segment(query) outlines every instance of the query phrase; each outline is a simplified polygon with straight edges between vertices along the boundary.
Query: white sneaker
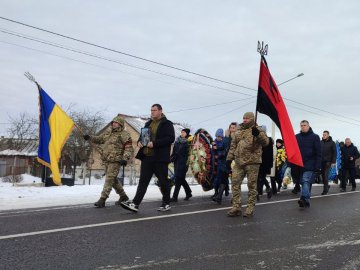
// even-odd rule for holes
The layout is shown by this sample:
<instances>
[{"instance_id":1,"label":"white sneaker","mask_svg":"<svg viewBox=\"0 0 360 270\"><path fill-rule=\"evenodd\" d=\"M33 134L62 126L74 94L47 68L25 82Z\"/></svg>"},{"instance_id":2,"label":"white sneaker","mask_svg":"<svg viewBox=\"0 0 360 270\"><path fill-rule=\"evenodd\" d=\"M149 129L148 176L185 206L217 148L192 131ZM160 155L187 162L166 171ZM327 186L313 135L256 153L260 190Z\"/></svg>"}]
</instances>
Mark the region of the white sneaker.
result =
<instances>
[{"instance_id":1,"label":"white sneaker","mask_svg":"<svg viewBox=\"0 0 360 270\"><path fill-rule=\"evenodd\" d=\"M120 204L124 209L129 210L133 212L138 212L138 205L136 205L131 201L127 201L125 202L121 202L121 204Z\"/></svg>"},{"instance_id":2,"label":"white sneaker","mask_svg":"<svg viewBox=\"0 0 360 270\"><path fill-rule=\"evenodd\" d=\"M163 211L161 212L169 211L171 208L172 207L168 204L162 204L158 209L158 211Z\"/></svg>"}]
</instances>

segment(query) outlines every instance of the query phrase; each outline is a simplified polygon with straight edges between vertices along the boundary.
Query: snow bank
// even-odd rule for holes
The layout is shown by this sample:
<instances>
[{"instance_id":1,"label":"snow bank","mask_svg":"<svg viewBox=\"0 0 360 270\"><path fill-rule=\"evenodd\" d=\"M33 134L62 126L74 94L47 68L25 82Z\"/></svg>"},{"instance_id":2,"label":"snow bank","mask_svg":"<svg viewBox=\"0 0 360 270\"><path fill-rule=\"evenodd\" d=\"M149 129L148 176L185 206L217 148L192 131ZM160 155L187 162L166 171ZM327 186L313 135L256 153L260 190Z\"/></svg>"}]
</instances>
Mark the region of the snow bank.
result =
<instances>
[{"instance_id":1,"label":"snow bank","mask_svg":"<svg viewBox=\"0 0 360 270\"><path fill-rule=\"evenodd\" d=\"M6 183L0 182L0 210L8 210L32 208L42 207L63 206L67 205L86 204L92 205L97 199L98 201L101 192L104 179L92 181L92 185L59 186L47 187L25 186L14 186L10 183ZM161 194L159 188L155 185L149 185L147 192L145 196L144 200L161 200ZM210 197L214 191L204 192L200 185L191 185L192 192L193 196L199 196ZM42 182L39 178L24 174L22 183L38 183ZM129 197L133 198L136 192L137 186L133 186L125 185L125 190ZM115 202L119 198L113 189L107 202L111 203ZM186 196L182 188L179 195L179 200Z\"/></svg>"}]
</instances>

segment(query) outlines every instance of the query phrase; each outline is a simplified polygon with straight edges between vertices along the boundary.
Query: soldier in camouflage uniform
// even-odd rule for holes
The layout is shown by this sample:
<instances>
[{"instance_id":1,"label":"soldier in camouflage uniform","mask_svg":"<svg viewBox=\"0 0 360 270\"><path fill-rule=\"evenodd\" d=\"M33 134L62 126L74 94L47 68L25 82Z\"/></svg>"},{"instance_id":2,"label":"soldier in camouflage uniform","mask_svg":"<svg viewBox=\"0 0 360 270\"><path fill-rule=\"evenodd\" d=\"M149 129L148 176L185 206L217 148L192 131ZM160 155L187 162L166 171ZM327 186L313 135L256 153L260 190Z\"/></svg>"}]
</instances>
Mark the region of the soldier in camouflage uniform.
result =
<instances>
[{"instance_id":1,"label":"soldier in camouflage uniform","mask_svg":"<svg viewBox=\"0 0 360 270\"><path fill-rule=\"evenodd\" d=\"M85 140L89 140L93 143L102 145L101 157L106 167L106 177L100 199L93 205L100 208L105 207L105 203L113 187L120 196L119 200L115 204L120 206L120 203L129 199L122 186L117 179L118 174L121 166L126 166L127 162L132 158L134 151L130 134L124 130L124 120L121 116L116 116L111 123L112 126L110 131L106 132L102 135L98 136L83 135Z\"/></svg>"},{"instance_id":2,"label":"soldier in camouflage uniform","mask_svg":"<svg viewBox=\"0 0 360 270\"><path fill-rule=\"evenodd\" d=\"M230 163L234 160L235 164L232 170L232 192L233 196L232 201L232 207L228 212L228 216L233 217L241 214L241 185L245 176L247 176L248 182L248 202L247 207L243 215L245 217L253 216L257 192L257 181L259 169L262 159L262 147L266 146L270 141L263 130L257 126L254 120L254 114L251 112L246 112L243 117L243 122L233 136L232 139L229 152L227 156L227 164L228 170L231 170Z\"/></svg>"}]
</instances>

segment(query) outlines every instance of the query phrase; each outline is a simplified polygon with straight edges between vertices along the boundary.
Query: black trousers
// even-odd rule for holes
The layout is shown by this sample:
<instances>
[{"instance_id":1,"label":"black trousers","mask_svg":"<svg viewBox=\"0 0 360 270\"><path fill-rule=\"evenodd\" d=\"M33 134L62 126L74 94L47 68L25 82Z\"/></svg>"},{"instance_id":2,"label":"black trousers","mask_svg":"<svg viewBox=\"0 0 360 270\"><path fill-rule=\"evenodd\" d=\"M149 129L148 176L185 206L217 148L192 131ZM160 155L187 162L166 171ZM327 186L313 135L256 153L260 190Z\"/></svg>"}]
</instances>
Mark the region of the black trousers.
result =
<instances>
[{"instance_id":1,"label":"black trousers","mask_svg":"<svg viewBox=\"0 0 360 270\"><path fill-rule=\"evenodd\" d=\"M278 169L275 170L275 175L274 177L270 177L272 190L275 195L277 192L278 189L279 191L282 185L282 180L280 176L280 173Z\"/></svg>"},{"instance_id":2,"label":"black trousers","mask_svg":"<svg viewBox=\"0 0 360 270\"><path fill-rule=\"evenodd\" d=\"M343 168L342 171L341 188L346 189L347 180L349 175L350 184L351 183L353 188L356 188L356 184L355 177L356 173L355 168Z\"/></svg>"},{"instance_id":3,"label":"black trousers","mask_svg":"<svg viewBox=\"0 0 360 270\"><path fill-rule=\"evenodd\" d=\"M178 197L179 192L181 188L182 185L184 189L186 196L190 196L192 193L191 189L189 185L186 180L186 174L176 174L176 170L175 173L175 188L173 194L173 198L177 199Z\"/></svg>"},{"instance_id":4,"label":"black trousers","mask_svg":"<svg viewBox=\"0 0 360 270\"><path fill-rule=\"evenodd\" d=\"M267 189L270 189L270 186L268 180L266 178L266 174L264 173L260 173L260 171L258 175L257 186L257 190L259 195L262 195L263 193L263 186L265 185Z\"/></svg>"},{"instance_id":5,"label":"black trousers","mask_svg":"<svg viewBox=\"0 0 360 270\"><path fill-rule=\"evenodd\" d=\"M329 173L329 171L331 167L331 162L322 162L322 166L321 170L322 176L324 187L324 189L328 187L329 185L328 179Z\"/></svg>"},{"instance_id":6,"label":"black trousers","mask_svg":"<svg viewBox=\"0 0 360 270\"><path fill-rule=\"evenodd\" d=\"M141 163L139 183L137 189L136 194L133 201L138 206L142 201L144 197L151 179L154 174L158 179L162 196L162 200L163 204L170 204L170 181L168 178L168 163L158 162L144 159Z\"/></svg>"}]
</instances>

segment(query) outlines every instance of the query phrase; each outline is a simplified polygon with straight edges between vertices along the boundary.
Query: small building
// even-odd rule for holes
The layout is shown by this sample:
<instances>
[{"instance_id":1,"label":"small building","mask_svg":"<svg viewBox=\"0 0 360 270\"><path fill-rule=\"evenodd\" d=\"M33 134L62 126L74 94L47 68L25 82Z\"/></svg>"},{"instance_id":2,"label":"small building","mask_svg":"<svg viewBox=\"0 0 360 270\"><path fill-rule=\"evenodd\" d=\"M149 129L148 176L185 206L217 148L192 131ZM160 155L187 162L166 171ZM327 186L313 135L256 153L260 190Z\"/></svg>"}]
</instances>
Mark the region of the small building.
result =
<instances>
[{"instance_id":1,"label":"small building","mask_svg":"<svg viewBox=\"0 0 360 270\"><path fill-rule=\"evenodd\" d=\"M26 173L31 174L35 176L40 176L41 172L41 168L40 164L36 161L38 145L38 139L21 139L8 138L0 137L0 177L14 174L15 175Z\"/></svg>"}]
</instances>

